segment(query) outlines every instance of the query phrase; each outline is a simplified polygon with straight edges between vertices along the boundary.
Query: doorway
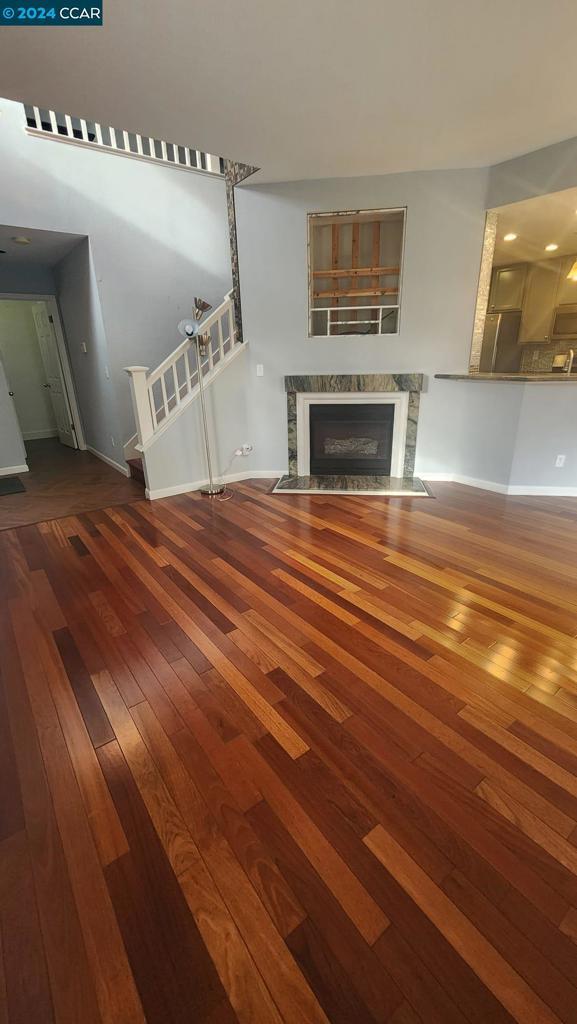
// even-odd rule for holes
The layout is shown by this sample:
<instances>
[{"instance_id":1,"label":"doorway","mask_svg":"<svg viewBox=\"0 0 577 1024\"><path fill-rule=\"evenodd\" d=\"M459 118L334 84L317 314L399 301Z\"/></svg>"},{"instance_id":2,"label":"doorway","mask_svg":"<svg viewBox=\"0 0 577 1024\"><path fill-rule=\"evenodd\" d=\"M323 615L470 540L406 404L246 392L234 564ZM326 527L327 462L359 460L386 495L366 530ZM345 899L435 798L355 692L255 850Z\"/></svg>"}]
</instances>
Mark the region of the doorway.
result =
<instances>
[{"instance_id":1,"label":"doorway","mask_svg":"<svg viewBox=\"0 0 577 1024\"><path fill-rule=\"evenodd\" d=\"M64 337L56 300L53 296L29 295L0 295L0 359L3 365L8 393L5 397L12 402L16 420L24 443L45 438L54 438L59 443L73 449L86 448L85 444Z\"/></svg>"}]
</instances>

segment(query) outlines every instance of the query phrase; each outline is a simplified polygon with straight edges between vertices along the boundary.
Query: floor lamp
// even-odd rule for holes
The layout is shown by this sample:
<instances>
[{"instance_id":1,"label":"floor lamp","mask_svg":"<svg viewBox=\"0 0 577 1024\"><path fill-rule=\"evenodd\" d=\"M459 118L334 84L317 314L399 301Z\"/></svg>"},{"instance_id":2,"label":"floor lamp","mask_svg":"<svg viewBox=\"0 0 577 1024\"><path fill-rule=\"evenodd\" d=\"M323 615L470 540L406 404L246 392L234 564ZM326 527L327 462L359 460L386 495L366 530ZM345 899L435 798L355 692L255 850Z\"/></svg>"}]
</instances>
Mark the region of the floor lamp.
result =
<instances>
[{"instance_id":1,"label":"floor lamp","mask_svg":"<svg viewBox=\"0 0 577 1024\"><path fill-rule=\"evenodd\" d=\"M209 481L208 486L200 489L202 495L213 497L223 494L225 490L224 484L215 484L213 478L211 452L206 410L202 364L202 360L205 356L210 342L210 333L201 331L200 321L205 313L212 308L211 304L195 296L194 302L193 319L181 321L178 326L179 332L186 337L190 339L194 338L202 420Z\"/></svg>"}]
</instances>

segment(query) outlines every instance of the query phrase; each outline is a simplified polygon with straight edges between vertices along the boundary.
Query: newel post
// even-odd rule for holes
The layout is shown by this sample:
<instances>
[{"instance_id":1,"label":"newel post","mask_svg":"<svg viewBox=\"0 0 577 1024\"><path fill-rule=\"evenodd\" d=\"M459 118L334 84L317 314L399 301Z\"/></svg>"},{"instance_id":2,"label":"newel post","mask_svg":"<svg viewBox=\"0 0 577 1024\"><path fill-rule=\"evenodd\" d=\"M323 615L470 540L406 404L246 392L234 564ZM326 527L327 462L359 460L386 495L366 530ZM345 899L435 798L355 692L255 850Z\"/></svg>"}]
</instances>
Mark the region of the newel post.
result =
<instances>
[{"instance_id":1,"label":"newel post","mask_svg":"<svg viewBox=\"0 0 577 1024\"><path fill-rule=\"evenodd\" d=\"M231 339L231 350L237 341L242 340L238 338L235 300L235 292L233 288L225 297L229 304L230 329Z\"/></svg>"},{"instance_id":2,"label":"newel post","mask_svg":"<svg viewBox=\"0 0 577 1024\"><path fill-rule=\"evenodd\" d=\"M148 367L138 366L124 368L129 377L132 402L139 444L145 444L152 436L154 432L154 427L148 392L147 379Z\"/></svg>"}]
</instances>

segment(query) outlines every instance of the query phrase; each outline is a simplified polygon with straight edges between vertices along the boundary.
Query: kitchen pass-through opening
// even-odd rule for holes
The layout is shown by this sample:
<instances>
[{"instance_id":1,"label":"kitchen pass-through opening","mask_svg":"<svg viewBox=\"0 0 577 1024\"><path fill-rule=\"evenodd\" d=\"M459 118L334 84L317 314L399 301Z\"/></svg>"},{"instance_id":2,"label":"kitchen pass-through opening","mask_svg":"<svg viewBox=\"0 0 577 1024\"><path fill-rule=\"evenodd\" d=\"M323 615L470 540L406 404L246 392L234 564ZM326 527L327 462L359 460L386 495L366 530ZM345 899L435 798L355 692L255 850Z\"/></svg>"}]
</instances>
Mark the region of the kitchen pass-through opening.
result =
<instances>
[{"instance_id":1,"label":"kitchen pass-through opening","mask_svg":"<svg viewBox=\"0 0 577 1024\"><path fill-rule=\"evenodd\" d=\"M309 413L310 433L310 473L318 475L331 474L360 475L390 475L393 438L394 404L356 403L311 404Z\"/></svg>"}]
</instances>

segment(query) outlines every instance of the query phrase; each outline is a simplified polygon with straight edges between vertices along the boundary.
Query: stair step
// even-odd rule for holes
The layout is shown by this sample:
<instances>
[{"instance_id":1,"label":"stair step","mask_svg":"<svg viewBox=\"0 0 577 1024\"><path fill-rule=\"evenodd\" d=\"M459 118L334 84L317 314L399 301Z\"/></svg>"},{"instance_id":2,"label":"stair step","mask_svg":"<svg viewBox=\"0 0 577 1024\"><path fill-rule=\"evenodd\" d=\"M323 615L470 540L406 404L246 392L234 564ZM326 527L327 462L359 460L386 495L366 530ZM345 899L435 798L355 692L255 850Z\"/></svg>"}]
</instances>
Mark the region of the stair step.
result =
<instances>
[{"instance_id":1,"label":"stair step","mask_svg":"<svg viewBox=\"0 0 577 1024\"><path fill-rule=\"evenodd\" d=\"M143 467L143 462L141 458L126 459L130 472L131 478L145 485L145 477Z\"/></svg>"}]
</instances>

